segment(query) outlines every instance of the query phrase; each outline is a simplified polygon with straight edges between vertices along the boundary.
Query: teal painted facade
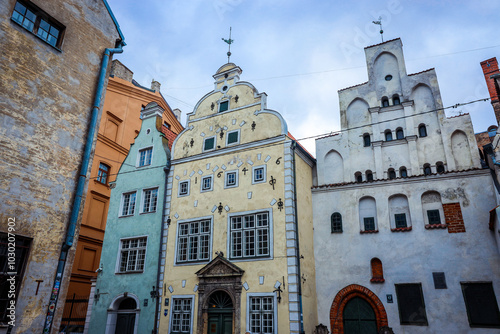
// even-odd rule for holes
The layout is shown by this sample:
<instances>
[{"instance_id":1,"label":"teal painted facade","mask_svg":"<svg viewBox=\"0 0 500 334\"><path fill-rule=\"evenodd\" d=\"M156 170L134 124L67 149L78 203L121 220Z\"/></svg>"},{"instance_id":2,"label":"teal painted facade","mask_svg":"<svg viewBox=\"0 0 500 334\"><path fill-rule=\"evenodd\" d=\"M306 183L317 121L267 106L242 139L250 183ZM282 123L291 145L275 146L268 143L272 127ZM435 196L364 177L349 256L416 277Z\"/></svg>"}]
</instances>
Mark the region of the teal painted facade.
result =
<instances>
[{"instance_id":1,"label":"teal painted facade","mask_svg":"<svg viewBox=\"0 0 500 334\"><path fill-rule=\"evenodd\" d=\"M89 303L90 322L86 332L91 333L114 334L118 327L119 333L151 333L154 328L155 309L156 299L152 299L151 292L157 285L159 251L163 218L162 217L166 176L170 162L170 153L167 140L161 131L163 109L152 101L141 113L142 123L141 129L119 171L111 195L98 278Z\"/></svg>"}]
</instances>

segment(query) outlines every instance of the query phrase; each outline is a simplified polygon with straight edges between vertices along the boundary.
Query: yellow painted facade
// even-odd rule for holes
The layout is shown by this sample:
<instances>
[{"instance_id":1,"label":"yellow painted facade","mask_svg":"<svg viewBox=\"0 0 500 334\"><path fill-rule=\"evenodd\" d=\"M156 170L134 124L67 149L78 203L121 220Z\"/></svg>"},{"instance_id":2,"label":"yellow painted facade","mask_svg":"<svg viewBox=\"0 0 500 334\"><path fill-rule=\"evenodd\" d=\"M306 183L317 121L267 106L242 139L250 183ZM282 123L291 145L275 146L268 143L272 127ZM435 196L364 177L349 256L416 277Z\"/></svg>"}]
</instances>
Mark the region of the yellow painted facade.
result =
<instances>
[{"instance_id":1,"label":"yellow painted facade","mask_svg":"<svg viewBox=\"0 0 500 334\"><path fill-rule=\"evenodd\" d=\"M220 68L214 76L215 82L214 90L203 97L188 118L186 129L177 137L172 149L173 158L169 181L170 194L167 198L167 214L171 220L165 230L167 250L162 253L164 261L160 324L160 333L171 333L177 330L176 318L189 317L190 333L239 333L254 332L291 333L300 332L300 300L302 305L305 332L311 333L317 324L313 251L311 193L314 159L296 143L288 133L287 125L279 113L266 109L266 93L259 93L250 83L239 81L241 69L230 63ZM230 316L221 314L213 302L217 293L228 296L233 304ZM267 311L255 312L248 310L249 303L269 303ZM203 240L196 224L201 221L210 222ZM189 304L190 314L178 310L181 299ZM229 262L244 272L241 276L232 275ZM258 319L266 324L257 331ZM243 222L240 229L237 224L239 218ZM217 317L227 319L217 323ZM295 238L298 228L300 239ZM245 229L247 219L249 228Z\"/></svg>"}]
</instances>

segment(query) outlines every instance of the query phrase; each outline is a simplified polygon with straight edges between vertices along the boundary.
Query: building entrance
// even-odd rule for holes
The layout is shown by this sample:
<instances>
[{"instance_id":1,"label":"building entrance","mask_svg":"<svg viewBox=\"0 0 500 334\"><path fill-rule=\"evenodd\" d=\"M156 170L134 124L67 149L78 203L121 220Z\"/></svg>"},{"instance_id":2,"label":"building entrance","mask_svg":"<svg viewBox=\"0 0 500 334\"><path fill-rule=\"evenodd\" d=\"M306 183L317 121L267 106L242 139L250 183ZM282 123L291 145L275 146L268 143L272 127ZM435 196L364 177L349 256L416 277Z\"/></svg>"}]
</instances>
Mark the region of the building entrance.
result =
<instances>
[{"instance_id":1,"label":"building entrance","mask_svg":"<svg viewBox=\"0 0 500 334\"><path fill-rule=\"evenodd\" d=\"M211 295L209 299L208 318L208 334L231 334L232 332L233 315L234 311L232 301L230 297L226 292L222 291L216 291Z\"/></svg>"}]
</instances>

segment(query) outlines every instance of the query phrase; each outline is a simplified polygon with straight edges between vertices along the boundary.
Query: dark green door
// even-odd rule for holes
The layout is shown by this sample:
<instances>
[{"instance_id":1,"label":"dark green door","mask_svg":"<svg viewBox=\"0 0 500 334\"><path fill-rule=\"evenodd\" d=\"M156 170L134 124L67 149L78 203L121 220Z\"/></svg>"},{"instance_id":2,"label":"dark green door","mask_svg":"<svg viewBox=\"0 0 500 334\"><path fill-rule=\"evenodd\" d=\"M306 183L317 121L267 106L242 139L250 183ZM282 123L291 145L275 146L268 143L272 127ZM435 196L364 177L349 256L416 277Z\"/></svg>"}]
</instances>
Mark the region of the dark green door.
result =
<instances>
[{"instance_id":1,"label":"dark green door","mask_svg":"<svg viewBox=\"0 0 500 334\"><path fill-rule=\"evenodd\" d=\"M232 334L233 306L232 301L230 297L225 292L221 291L217 291L210 296L208 314L208 334Z\"/></svg>"},{"instance_id":2,"label":"dark green door","mask_svg":"<svg viewBox=\"0 0 500 334\"><path fill-rule=\"evenodd\" d=\"M344 309L343 315L344 331L345 334L377 334L377 330L376 319L375 314L372 308L366 301L359 297L355 297L349 301L346 305Z\"/></svg>"},{"instance_id":3,"label":"dark green door","mask_svg":"<svg viewBox=\"0 0 500 334\"><path fill-rule=\"evenodd\" d=\"M135 319L136 315L135 313L118 313L117 316L117 320L115 330L115 334L133 334L134 332Z\"/></svg>"}]
</instances>

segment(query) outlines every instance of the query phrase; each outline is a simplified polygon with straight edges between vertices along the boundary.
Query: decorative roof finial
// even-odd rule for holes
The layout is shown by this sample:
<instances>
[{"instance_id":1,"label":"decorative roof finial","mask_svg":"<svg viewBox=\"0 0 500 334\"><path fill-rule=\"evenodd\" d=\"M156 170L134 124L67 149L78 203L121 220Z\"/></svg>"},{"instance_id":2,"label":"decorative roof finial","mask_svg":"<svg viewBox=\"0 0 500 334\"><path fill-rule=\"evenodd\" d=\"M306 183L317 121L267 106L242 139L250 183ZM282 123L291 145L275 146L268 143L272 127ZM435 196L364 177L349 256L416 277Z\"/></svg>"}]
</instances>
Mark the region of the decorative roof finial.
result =
<instances>
[{"instance_id":1,"label":"decorative roof finial","mask_svg":"<svg viewBox=\"0 0 500 334\"><path fill-rule=\"evenodd\" d=\"M383 37L382 21L382 17L380 16L378 20L379 21L371 21L375 24L378 25L380 25L380 31L382 42L382 43L384 42Z\"/></svg>"},{"instance_id":2,"label":"decorative roof finial","mask_svg":"<svg viewBox=\"0 0 500 334\"><path fill-rule=\"evenodd\" d=\"M229 39L225 40L227 39L222 38L222 40L228 44L228 50L227 54L228 58L228 64L230 61L230 57L231 55L230 48L231 44L235 41L232 39L231 38L231 33L232 27L230 27L230 30Z\"/></svg>"}]
</instances>

